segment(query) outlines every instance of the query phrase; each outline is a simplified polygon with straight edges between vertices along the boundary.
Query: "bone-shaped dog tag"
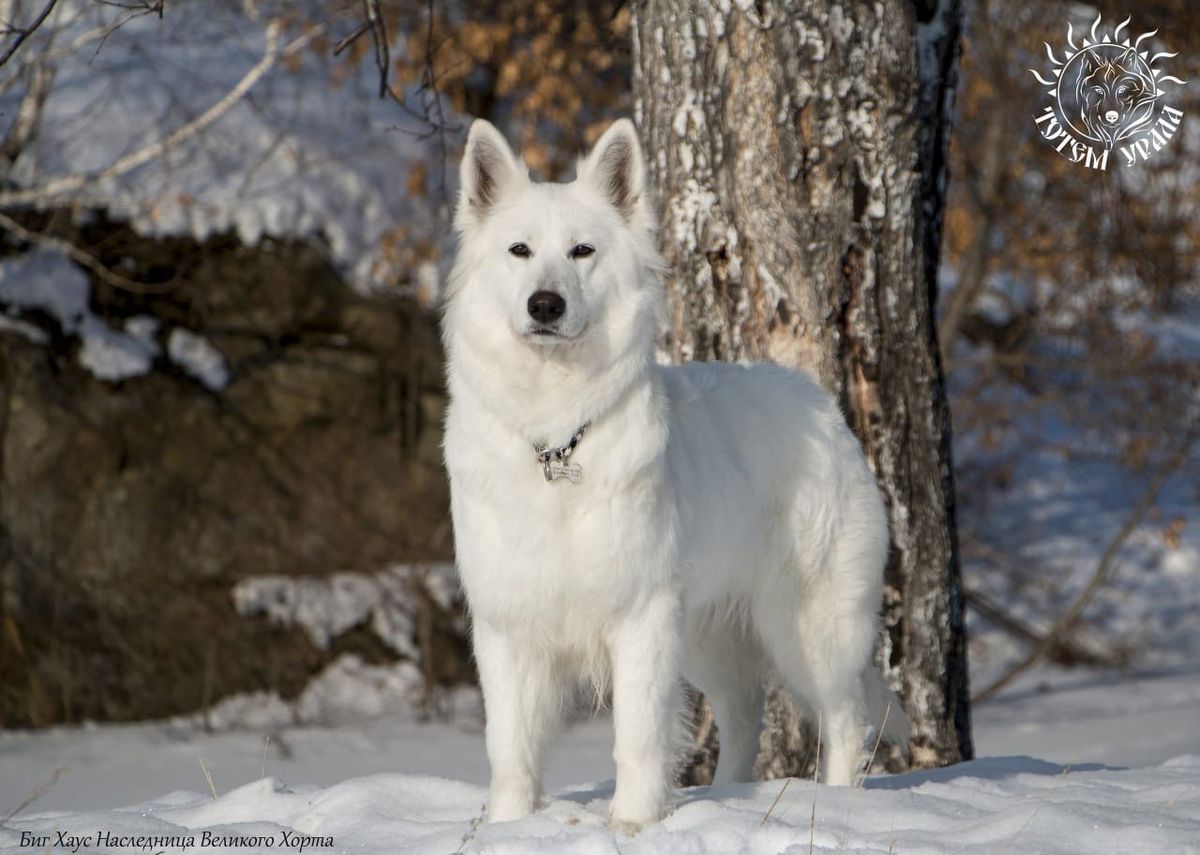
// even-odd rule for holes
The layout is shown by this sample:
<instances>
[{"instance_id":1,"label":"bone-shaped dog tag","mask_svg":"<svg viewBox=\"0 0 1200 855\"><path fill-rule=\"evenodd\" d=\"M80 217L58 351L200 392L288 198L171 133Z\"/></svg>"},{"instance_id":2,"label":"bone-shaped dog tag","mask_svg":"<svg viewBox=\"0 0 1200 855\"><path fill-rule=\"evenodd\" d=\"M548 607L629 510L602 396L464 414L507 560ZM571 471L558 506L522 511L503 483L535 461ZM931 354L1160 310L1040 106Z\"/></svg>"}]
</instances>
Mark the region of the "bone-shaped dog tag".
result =
<instances>
[{"instance_id":1,"label":"bone-shaped dog tag","mask_svg":"<svg viewBox=\"0 0 1200 855\"><path fill-rule=\"evenodd\" d=\"M572 483L577 484L581 482L582 478L582 468L579 464L573 463L566 463L556 460L552 460L548 462L547 475L547 480L554 481L562 478L566 478Z\"/></svg>"}]
</instances>

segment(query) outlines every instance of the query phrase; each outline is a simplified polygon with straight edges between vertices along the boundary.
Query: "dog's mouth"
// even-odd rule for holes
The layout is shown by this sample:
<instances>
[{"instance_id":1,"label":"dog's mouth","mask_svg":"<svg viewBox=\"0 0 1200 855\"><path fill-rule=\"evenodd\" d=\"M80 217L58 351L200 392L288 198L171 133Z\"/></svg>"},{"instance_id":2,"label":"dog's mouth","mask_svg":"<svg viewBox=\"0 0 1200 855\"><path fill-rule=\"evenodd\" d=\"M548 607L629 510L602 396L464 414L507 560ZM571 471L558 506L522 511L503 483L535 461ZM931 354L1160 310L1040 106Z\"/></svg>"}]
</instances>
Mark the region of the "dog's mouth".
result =
<instances>
[{"instance_id":1,"label":"dog's mouth","mask_svg":"<svg viewBox=\"0 0 1200 855\"><path fill-rule=\"evenodd\" d=\"M523 332L523 338L541 344L570 343L578 340L583 335L583 329L573 335L566 335L561 330L551 326L543 325L532 325Z\"/></svg>"}]
</instances>

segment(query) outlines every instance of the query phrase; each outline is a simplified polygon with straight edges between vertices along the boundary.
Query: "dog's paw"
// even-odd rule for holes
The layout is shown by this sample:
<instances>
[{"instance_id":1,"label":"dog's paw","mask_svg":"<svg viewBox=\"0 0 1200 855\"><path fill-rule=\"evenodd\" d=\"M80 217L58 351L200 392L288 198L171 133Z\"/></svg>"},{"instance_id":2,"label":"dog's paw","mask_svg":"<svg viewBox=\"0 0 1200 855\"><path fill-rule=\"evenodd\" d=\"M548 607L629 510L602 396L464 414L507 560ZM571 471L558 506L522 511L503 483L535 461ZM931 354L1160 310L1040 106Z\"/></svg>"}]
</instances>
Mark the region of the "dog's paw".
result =
<instances>
[{"instance_id":1,"label":"dog's paw","mask_svg":"<svg viewBox=\"0 0 1200 855\"><path fill-rule=\"evenodd\" d=\"M663 818L665 811L654 804L640 803L635 805L623 805L615 804L610 807L607 824L613 830L631 837L635 836L647 826L659 821Z\"/></svg>"},{"instance_id":2,"label":"dog's paw","mask_svg":"<svg viewBox=\"0 0 1200 855\"><path fill-rule=\"evenodd\" d=\"M642 831L647 823L619 819L610 815L607 822L609 828L613 831L629 837L635 837Z\"/></svg>"},{"instance_id":3,"label":"dog's paw","mask_svg":"<svg viewBox=\"0 0 1200 855\"><path fill-rule=\"evenodd\" d=\"M665 816L669 790L654 776L635 777L627 773L623 779L618 771L618 780L615 792L609 808L609 826L633 837L646 826L659 821Z\"/></svg>"},{"instance_id":4,"label":"dog's paw","mask_svg":"<svg viewBox=\"0 0 1200 855\"><path fill-rule=\"evenodd\" d=\"M518 788L493 791L489 799L487 811L487 821L491 823L511 821L522 819L532 814L536 807L537 798L529 792Z\"/></svg>"}]
</instances>

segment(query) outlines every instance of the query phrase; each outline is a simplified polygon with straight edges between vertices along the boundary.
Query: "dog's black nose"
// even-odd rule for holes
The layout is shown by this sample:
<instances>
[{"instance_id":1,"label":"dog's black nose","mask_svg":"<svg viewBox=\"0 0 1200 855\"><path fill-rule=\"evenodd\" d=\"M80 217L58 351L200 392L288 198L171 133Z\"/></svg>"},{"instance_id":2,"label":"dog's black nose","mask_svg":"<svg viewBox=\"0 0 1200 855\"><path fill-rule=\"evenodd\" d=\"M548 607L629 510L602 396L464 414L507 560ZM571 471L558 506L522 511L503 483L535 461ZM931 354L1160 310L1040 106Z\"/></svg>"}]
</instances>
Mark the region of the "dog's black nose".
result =
<instances>
[{"instance_id":1,"label":"dog's black nose","mask_svg":"<svg viewBox=\"0 0 1200 855\"><path fill-rule=\"evenodd\" d=\"M555 292L544 290L539 290L530 297L527 304L528 312L533 319L542 324L550 323L557 320L566 312L566 301L562 296Z\"/></svg>"}]
</instances>

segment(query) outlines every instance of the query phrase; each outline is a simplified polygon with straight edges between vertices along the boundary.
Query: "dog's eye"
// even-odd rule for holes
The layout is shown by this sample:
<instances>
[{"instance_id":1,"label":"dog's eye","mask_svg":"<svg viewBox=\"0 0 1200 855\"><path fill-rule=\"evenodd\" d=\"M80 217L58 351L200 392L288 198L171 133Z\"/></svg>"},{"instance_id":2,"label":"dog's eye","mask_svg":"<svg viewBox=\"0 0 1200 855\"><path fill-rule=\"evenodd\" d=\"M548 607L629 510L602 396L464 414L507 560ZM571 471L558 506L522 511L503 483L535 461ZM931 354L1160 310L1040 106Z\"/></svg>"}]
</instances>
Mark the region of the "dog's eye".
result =
<instances>
[{"instance_id":1,"label":"dog's eye","mask_svg":"<svg viewBox=\"0 0 1200 855\"><path fill-rule=\"evenodd\" d=\"M577 244L570 250L569 255L572 259L586 258L594 254L595 248L587 244Z\"/></svg>"},{"instance_id":2,"label":"dog's eye","mask_svg":"<svg viewBox=\"0 0 1200 855\"><path fill-rule=\"evenodd\" d=\"M508 249L508 252L515 257L524 258L530 257L533 254L527 244L520 242L512 244Z\"/></svg>"}]
</instances>

